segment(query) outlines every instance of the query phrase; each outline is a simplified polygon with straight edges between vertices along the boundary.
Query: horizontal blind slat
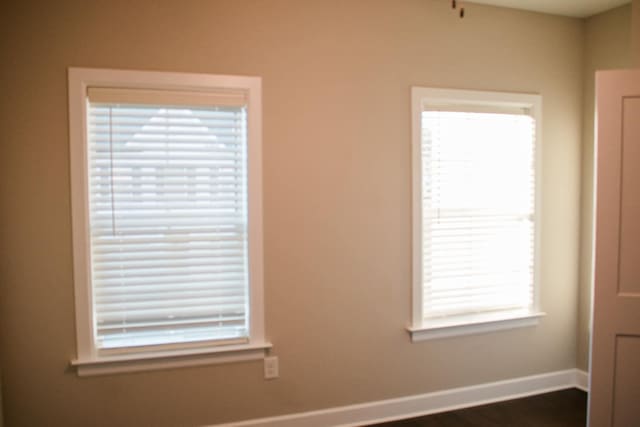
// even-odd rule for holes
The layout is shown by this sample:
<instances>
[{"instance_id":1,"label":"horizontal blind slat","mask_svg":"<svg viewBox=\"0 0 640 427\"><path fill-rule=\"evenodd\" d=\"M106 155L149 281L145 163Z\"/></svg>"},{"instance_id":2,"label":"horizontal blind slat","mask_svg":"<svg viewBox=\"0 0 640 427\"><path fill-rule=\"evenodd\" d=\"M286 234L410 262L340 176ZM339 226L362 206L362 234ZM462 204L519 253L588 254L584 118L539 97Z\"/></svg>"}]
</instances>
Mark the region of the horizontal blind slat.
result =
<instances>
[{"instance_id":1,"label":"horizontal blind slat","mask_svg":"<svg viewBox=\"0 0 640 427\"><path fill-rule=\"evenodd\" d=\"M135 286L165 284L179 287L183 283L185 278L183 274L165 274L161 276L126 277L126 279L121 277L116 277L108 279L102 278L101 287L106 288L118 286ZM245 270L240 268L204 272L189 275L189 283L210 283L215 280L243 280L243 284L246 277Z\"/></svg>"},{"instance_id":2,"label":"horizontal blind slat","mask_svg":"<svg viewBox=\"0 0 640 427\"><path fill-rule=\"evenodd\" d=\"M145 307L137 308L131 305L124 305L119 309L112 310L104 309L96 312L97 322L107 322L111 321L118 322L129 319L136 320L152 321L160 318L165 319L169 319L177 317L184 318L188 318L214 314L219 313L242 313L244 309L244 304L236 304L232 303L226 304L219 304L214 307L195 304L188 306L178 306L154 308L155 307Z\"/></svg>"},{"instance_id":3,"label":"horizontal blind slat","mask_svg":"<svg viewBox=\"0 0 640 427\"><path fill-rule=\"evenodd\" d=\"M237 323L243 322L244 318L242 315L227 315L220 315L189 319L185 320L153 321L146 321L130 322L127 327L129 328L142 330L153 331L159 328L172 328L184 326L193 327L200 327L208 325L239 324ZM109 333L114 333L122 331L122 326L118 324L108 324L104 323L100 325L100 330Z\"/></svg>"},{"instance_id":4,"label":"horizontal blind slat","mask_svg":"<svg viewBox=\"0 0 640 427\"><path fill-rule=\"evenodd\" d=\"M123 232L111 228L113 233L105 234L103 229L96 232L92 232L92 239L103 239L111 241L118 239L127 239L131 237L143 238L157 238L160 233L166 236L167 242L186 235L190 235L195 237L200 235L215 234L222 237L227 236L235 239L237 237L245 238L244 231L244 224L237 226L221 224L223 225L213 225L206 227L202 226L178 227L169 228L160 226L141 227L133 231Z\"/></svg>"},{"instance_id":5,"label":"horizontal blind slat","mask_svg":"<svg viewBox=\"0 0 640 427\"><path fill-rule=\"evenodd\" d=\"M211 298L240 296L244 297L245 293L244 285L241 281L232 286L211 286L211 283L204 284L200 287L192 285L175 286L175 284L168 285L168 290L156 285L152 285L147 289L140 290L141 287L117 286L105 289L96 294L96 298L103 302L126 301L140 301L147 297L151 300L171 296L176 296L176 298L185 298L195 296L206 296Z\"/></svg>"},{"instance_id":6,"label":"horizontal blind slat","mask_svg":"<svg viewBox=\"0 0 640 427\"><path fill-rule=\"evenodd\" d=\"M110 284L105 284L95 291L94 295L101 296L105 296L121 294L126 295L135 295L139 293L168 292L174 292L177 288L180 292L185 291L199 291L203 290L215 293L235 292L238 289L244 289L244 283L242 275L235 275L238 277L221 277L210 276L197 278L193 278L187 282L183 282L179 279L159 281L149 281L145 283L127 282L116 283L115 281Z\"/></svg>"}]
</instances>

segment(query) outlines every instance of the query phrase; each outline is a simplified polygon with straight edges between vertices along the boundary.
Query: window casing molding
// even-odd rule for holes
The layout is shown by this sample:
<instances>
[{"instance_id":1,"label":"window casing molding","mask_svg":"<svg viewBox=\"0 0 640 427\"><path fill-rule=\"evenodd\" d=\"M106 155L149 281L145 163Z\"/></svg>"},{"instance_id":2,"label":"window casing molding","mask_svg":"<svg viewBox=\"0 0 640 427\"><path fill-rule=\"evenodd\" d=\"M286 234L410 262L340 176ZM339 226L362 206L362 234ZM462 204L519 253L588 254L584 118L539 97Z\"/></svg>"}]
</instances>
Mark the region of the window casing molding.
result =
<instances>
[{"instance_id":1,"label":"window casing molding","mask_svg":"<svg viewBox=\"0 0 640 427\"><path fill-rule=\"evenodd\" d=\"M413 342L430 339L489 332L506 329L536 325L541 317L545 315L540 309L540 278L541 196L542 146L541 142L542 128L542 100L540 95L513 93L417 87L412 87L412 267L412 319L408 330ZM515 111L529 115L535 120L534 133L535 131L534 206L533 293L531 306L491 312L434 318L428 318L424 312L423 255L423 202L422 197L423 167L422 112L440 109L448 111L466 112L511 113Z\"/></svg>"},{"instance_id":2,"label":"window casing molding","mask_svg":"<svg viewBox=\"0 0 640 427\"><path fill-rule=\"evenodd\" d=\"M71 362L78 370L79 375L90 375L95 373L124 372L131 370L158 369L165 365L182 366L192 364L202 364L208 351L211 355L207 362L242 360L261 358L271 345L265 341L263 282L262 183L261 120L261 78L255 77L78 68L70 68L68 72L72 217L77 351L77 358ZM142 89L162 93L168 91L179 91L208 94L228 91L243 92L246 98L247 124L246 170L247 174L247 249L249 282L248 297L248 314L249 338L243 342L215 342L187 344L169 344L143 350L101 351L96 344L96 336L91 279L88 154L88 88ZM116 370L102 369L101 366L116 366ZM157 363L160 358L164 361L164 365ZM145 360L153 361L145 366Z\"/></svg>"}]
</instances>

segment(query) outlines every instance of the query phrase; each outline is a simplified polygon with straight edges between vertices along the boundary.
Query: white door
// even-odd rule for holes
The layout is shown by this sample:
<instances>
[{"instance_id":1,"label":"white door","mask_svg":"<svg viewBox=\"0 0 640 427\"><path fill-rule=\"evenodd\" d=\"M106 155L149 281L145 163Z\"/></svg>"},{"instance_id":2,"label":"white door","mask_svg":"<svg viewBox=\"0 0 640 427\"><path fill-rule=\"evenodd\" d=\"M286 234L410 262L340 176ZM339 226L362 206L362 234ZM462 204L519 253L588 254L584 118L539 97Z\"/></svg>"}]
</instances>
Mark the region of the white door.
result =
<instances>
[{"instance_id":1,"label":"white door","mask_svg":"<svg viewBox=\"0 0 640 427\"><path fill-rule=\"evenodd\" d=\"M595 281L591 352L591 372L589 406L589 427L640 427L640 70L598 72L596 76L597 134L596 150L597 156L596 224L595 237Z\"/></svg>"}]
</instances>

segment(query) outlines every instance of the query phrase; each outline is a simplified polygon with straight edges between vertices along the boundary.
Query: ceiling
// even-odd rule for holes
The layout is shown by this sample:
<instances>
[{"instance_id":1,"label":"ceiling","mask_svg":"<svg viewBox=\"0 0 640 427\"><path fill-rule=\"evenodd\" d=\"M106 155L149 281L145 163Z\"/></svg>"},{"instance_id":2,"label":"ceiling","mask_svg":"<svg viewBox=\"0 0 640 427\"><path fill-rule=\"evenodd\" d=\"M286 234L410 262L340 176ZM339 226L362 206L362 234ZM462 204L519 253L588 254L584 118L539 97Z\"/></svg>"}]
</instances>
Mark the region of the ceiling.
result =
<instances>
[{"instance_id":1,"label":"ceiling","mask_svg":"<svg viewBox=\"0 0 640 427\"><path fill-rule=\"evenodd\" d=\"M576 17L586 17L617 7L631 2L631 0L470 0L469 2L485 4L540 12L552 14Z\"/></svg>"}]
</instances>

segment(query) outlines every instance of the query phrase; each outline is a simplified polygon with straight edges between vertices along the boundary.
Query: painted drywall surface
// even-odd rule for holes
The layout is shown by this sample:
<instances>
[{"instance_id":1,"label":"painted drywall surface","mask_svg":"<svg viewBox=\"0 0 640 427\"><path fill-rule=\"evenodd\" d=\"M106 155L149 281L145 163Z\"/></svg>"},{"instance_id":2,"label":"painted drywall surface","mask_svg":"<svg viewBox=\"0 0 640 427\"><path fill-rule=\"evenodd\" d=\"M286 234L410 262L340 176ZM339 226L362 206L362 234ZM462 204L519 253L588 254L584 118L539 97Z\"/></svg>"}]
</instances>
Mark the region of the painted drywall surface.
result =
<instances>
[{"instance_id":1,"label":"painted drywall surface","mask_svg":"<svg viewBox=\"0 0 640 427\"><path fill-rule=\"evenodd\" d=\"M632 54L634 67L640 68L640 0L633 0L632 7Z\"/></svg>"},{"instance_id":2,"label":"painted drywall surface","mask_svg":"<svg viewBox=\"0 0 640 427\"><path fill-rule=\"evenodd\" d=\"M595 70L626 68L631 65L631 5L627 5L594 16L585 20L584 63L584 85L582 166L581 235L580 258L580 279L577 364L578 369L588 370L592 280L593 252L594 155Z\"/></svg>"},{"instance_id":3,"label":"painted drywall surface","mask_svg":"<svg viewBox=\"0 0 640 427\"><path fill-rule=\"evenodd\" d=\"M581 20L467 4L467 18L459 21L444 0L205 1L79 1L38 2L26 0L3 5L1 22L0 173L1 198L0 354L4 385L5 421L10 427L46 425L83 426L197 425L294 412L396 397L574 367L576 355L582 60L582 24ZM280 359L280 379L264 382L261 363L255 362L79 379L67 366L75 351L70 214L66 70L71 66L181 71L262 76L264 92L264 174L266 330ZM410 319L410 180L410 87L414 85L542 93L544 105L544 143L542 274L542 304L547 314L539 327L413 344L404 328Z\"/></svg>"}]
</instances>

